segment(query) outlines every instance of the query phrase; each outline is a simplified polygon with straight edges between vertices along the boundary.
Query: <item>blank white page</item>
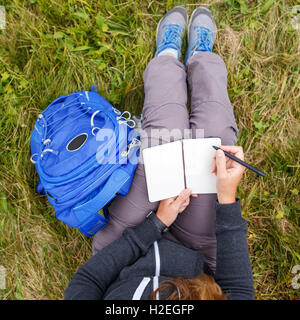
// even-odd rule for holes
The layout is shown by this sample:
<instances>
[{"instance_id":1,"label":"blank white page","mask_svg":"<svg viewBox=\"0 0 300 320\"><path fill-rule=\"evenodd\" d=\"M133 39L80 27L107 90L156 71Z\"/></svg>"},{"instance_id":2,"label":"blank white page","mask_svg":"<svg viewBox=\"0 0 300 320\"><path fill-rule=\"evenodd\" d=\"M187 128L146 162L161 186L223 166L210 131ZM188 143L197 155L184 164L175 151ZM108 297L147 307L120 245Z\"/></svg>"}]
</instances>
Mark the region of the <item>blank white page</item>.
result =
<instances>
[{"instance_id":1,"label":"blank white page","mask_svg":"<svg viewBox=\"0 0 300 320\"><path fill-rule=\"evenodd\" d=\"M200 139L187 139L183 140L184 160L185 169L186 187L191 189L193 193L199 194L212 193L217 193L216 186L216 178L215 174L211 172L213 157L216 151L211 145L220 146L221 144L221 138L202 138Z\"/></svg>"},{"instance_id":2,"label":"blank white page","mask_svg":"<svg viewBox=\"0 0 300 320\"><path fill-rule=\"evenodd\" d=\"M184 175L182 151L182 142L180 141L173 142L144 149L143 152L143 156L149 201L153 202L176 196L184 189Z\"/></svg>"}]
</instances>

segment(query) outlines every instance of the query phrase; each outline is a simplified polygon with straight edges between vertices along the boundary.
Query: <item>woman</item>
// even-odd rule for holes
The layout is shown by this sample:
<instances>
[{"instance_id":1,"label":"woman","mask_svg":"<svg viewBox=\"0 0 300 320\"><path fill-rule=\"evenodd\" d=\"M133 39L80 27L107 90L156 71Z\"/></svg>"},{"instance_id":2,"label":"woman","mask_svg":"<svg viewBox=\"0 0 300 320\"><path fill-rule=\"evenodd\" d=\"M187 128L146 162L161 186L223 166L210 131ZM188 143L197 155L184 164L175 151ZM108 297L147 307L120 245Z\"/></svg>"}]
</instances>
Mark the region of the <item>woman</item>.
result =
<instances>
[{"instance_id":1,"label":"woman","mask_svg":"<svg viewBox=\"0 0 300 320\"><path fill-rule=\"evenodd\" d=\"M116 197L109 207L110 219L109 224L94 237L93 246L94 256L77 271L65 292L65 299L237 299L254 299L253 279L246 238L247 224L241 216L240 201L235 198L236 190L244 171L243 167L225 157L223 151L219 150L213 159L212 170L217 176L217 195L211 194L191 195L191 191L187 189L182 191L179 196L154 203L148 202L143 163L139 164L134 177L130 191L126 197ZM151 135L151 130L164 128L170 131L174 129L191 129L194 138L198 129L204 129L204 137L217 136L222 139L222 148L243 160L243 148L235 146L238 131L227 92L227 71L222 59L211 51L216 37L216 26L210 11L202 7L197 8L191 16L188 28L188 49L184 65L180 61L182 40L188 18L186 10L182 7L175 7L162 18L158 25L156 39L157 47L154 59L151 60L144 73L145 100L143 110L143 130L148 133L149 138L143 144L151 139L151 146L156 138ZM187 99L186 77L189 85L191 110L189 115L186 107ZM157 139L156 144L162 143Z\"/></svg>"}]
</instances>

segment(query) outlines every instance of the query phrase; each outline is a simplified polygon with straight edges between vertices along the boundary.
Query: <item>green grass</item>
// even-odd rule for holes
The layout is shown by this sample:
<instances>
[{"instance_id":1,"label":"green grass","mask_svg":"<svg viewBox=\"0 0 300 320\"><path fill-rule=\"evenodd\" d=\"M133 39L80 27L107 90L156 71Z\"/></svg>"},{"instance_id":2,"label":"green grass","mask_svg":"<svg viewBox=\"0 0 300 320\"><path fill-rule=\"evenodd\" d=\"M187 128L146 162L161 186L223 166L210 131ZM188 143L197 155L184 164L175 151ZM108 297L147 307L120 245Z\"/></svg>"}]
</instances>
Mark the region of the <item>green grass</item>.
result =
<instances>
[{"instance_id":1,"label":"green grass","mask_svg":"<svg viewBox=\"0 0 300 320\"><path fill-rule=\"evenodd\" d=\"M225 60L228 68L228 88L240 132L238 143L244 147L247 161L267 172L267 177L263 179L247 171L239 189L242 205L243 214L249 225L248 240L253 270L257 299L300 299L300 291L291 287L293 265L300 264L299 193L299 168L300 32L292 27L292 8L298 1L255 1L235 0L198 2L194 1L142 1L26 0L0 0L0 5L6 6L7 29L0 31L0 106L1 110L0 129L1 148L0 153L0 264L6 268L6 290L0 290L0 299L61 299L71 276L91 255L91 240L57 220L51 207L44 196L37 194L34 189L37 181L37 175L30 161L29 145L31 132L37 115L53 100L59 96L76 90L87 89L93 84L97 84L101 94L120 109L127 110L137 114L141 112L143 101L143 88L142 73L155 51L155 30L157 22L166 11L175 5L184 4L190 13L199 4L209 6L215 15L219 31L214 50Z\"/></svg>"}]
</instances>

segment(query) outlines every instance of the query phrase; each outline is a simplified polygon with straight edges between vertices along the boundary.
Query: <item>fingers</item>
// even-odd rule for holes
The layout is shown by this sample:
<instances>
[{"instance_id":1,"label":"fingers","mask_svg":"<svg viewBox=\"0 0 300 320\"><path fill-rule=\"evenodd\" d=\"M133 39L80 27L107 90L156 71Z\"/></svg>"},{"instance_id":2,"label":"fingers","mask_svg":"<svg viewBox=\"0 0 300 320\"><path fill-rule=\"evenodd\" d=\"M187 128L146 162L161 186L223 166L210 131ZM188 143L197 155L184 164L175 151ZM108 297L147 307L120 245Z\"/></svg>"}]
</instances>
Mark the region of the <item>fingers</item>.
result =
<instances>
[{"instance_id":1,"label":"fingers","mask_svg":"<svg viewBox=\"0 0 300 320\"><path fill-rule=\"evenodd\" d=\"M190 202L190 198L189 198L183 203L182 203L178 210L179 213L183 212L187 206L188 206Z\"/></svg>"},{"instance_id":2,"label":"fingers","mask_svg":"<svg viewBox=\"0 0 300 320\"><path fill-rule=\"evenodd\" d=\"M223 145L219 147L221 148L221 149L230 153L234 155L239 158L239 159L244 160L244 155L243 148L240 146L226 146L228 145L224 146Z\"/></svg>"},{"instance_id":3,"label":"fingers","mask_svg":"<svg viewBox=\"0 0 300 320\"><path fill-rule=\"evenodd\" d=\"M216 168L217 170L216 163L216 153L213 158L211 169L212 174L213 173L216 173Z\"/></svg>"},{"instance_id":4,"label":"fingers","mask_svg":"<svg viewBox=\"0 0 300 320\"><path fill-rule=\"evenodd\" d=\"M187 188L183 190L182 190L179 195L175 201L185 202L187 199L188 201L191 194L191 190Z\"/></svg>"},{"instance_id":5,"label":"fingers","mask_svg":"<svg viewBox=\"0 0 300 320\"><path fill-rule=\"evenodd\" d=\"M226 151L229 152L235 153L241 151L243 151L243 148L241 146L231 145L221 145L220 147L221 149Z\"/></svg>"},{"instance_id":6,"label":"fingers","mask_svg":"<svg viewBox=\"0 0 300 320\"><path fill-rule=\"evenodd\" d=\"M224 150L233 154L238 158L242 160L244 160L244 155L243 148L240 146L221 146L222 150ZM244 172L245 171L245 167L233 160L229 160L231 161L228 161L228 168L232 169L232 170L227 171L235 174L239 174Z\"/></svg>"},{"instance_id":7,"label":"fingers","mask_svg":"<svg viewBox=\"0 0 300 320\"><path fill-rule=\"evenodd\" d=\"M185 189L178 195L179 196L175 199L174 204L178 209L182 207L182 206L186 207L189 203L191 192L191 190L189 189Z\"/></svg>"},{"instance_id":8,"label":"fingers","mask_svg":"<svg viewBox=\"0 0 300 320\"><path fill-rule=\"evenodd\" d=\"M216 165L219 178L220 177L225 176L227 175L226 164L226 158L224 152L221 150L217 150L216 155Z\"/></svg>"},{"instance_id":9,"label":"fingers","mask_svg":"<svg viewBox=\"0 0 300 320\"><path fill-rule=\"evenodd\" d=\"M168 205L172 203L176 198L177 197L172 197L170 198L164 199L160 201L161 204L165 204Z\"/></svg>"}]
</instances>

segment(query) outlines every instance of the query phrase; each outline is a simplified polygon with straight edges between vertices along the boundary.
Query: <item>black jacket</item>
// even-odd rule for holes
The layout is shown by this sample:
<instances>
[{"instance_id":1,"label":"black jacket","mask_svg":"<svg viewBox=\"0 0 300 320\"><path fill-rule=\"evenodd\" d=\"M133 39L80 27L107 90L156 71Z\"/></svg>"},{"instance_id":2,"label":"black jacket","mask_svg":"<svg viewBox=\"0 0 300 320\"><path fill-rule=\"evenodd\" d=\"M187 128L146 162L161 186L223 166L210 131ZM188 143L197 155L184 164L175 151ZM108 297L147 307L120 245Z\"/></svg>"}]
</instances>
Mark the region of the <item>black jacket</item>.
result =
<instances>
[{"instance_id":1,"label":"black jacket","mask_svg":"<svg viewBox=\"0 0 300 320\"><path fill-rule=\"evenodd\" d=\"M193 278L206 270L203 256L198 252L185 247L172 241L163 238L151 221L147 219L135 228L127 228L121 237L100 251L86 262L83 266L78 269L65 292L65 299L127 299L148 299L151 293L163 280L170 279L174 277ZM240 200L233 204L216 204L216 219L215 224L217 243L217 265L214 277L222 289L223 293L227 293L231 299L254 299L254 292L251 266L246 238L247 224L241 215Z\"/></svg>"}]
</instances>

